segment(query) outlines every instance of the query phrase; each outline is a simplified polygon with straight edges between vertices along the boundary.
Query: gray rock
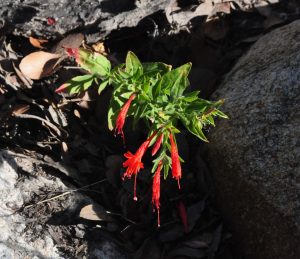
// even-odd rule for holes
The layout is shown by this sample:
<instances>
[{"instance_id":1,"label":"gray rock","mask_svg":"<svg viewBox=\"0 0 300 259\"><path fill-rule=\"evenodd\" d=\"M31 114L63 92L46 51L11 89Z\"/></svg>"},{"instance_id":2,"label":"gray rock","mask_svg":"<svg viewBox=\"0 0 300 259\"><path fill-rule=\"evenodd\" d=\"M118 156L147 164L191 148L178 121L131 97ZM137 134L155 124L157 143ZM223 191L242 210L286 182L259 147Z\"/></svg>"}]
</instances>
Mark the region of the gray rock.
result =
<instances>
[{"instance_id":1,"label":"gray rock","mask_svg":"<svg viewBox=\"0 0 300 259\"><path fill-rule=\"evenodd\" d=\"M104 258L96 255L106 254L110 256L105 258L126 258L111 241L99 243L92 242L95 237L90 237L91 240L87 240L86 236L89 231L86 225L80 224L78 214L81 208L86 204L94 204L94 202L87 196L78 192L70 191L74 189L71 184L67 184L58 177L51 175L50 170L47 172L33 159L4 150L0 150L0 234L0 258L14 259L33 258L37 259L80 258ZM64 193L68 194L37 205L37 201L44 200Z\"/></svg>"},{"instance_id":2,"label":"gray rock","mask_svg":"<svg viewBox=\"0 0 300 259\"><path fill-rule=\"evenodd\" d=\"M26 0L22 1L8 0L2 0L0 6L0 16L4 21L4 25L0 23L0 35L1 33L1 26L3 32L12 31L15 35L20 35L46 37L51 37L53 38L67 34L74 31L86 32L88 41L96 41L108 35L111 31L122 28L135 26L144 18L158 11L163 10L169 2L164 0L152 1L148 0L138 1L136 5L134 0L120 0L116 1L104 0L92 0L88 1L82 0L62 0L40 1ZM55 20L55 24L49 25L46 20L50 17Z\"/></svg>"},{"instance_id":3,"label":"gray rock","mask_svg":"<svg viewBox=\"0 0 300 259\"><path fill-rule=\"evenodd\" d=\"M230 116L230 120L219 121L216 129L212 130L209 136L210 142L206 147L205 154L209 160L215 178L218 191L218 199L225 215L236 231L243 252L247 258L264 259L274 258L289 259L300 258L300 110L300 20L275 30L264 36L254 44L246 55L240 59L221 85L215 94L214 99L225 98L223 110Z\"/></svg>"}]
</instances>

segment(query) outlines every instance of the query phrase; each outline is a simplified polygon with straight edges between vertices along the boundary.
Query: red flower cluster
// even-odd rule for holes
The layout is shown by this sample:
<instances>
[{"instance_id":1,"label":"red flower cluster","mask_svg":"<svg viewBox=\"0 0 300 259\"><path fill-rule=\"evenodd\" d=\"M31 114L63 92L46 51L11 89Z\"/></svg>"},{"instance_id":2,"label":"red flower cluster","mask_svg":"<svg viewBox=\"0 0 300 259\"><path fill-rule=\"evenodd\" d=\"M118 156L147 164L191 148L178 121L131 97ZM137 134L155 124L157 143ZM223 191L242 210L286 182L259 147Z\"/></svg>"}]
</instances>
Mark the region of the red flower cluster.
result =
<instances>
[{"instance_id":1,"label":"red flower cluster","mask_svg":"<svg viewBox=\"0 0 300 259\"><path fill-rule=\"evenodd\" d=\"M134 155L128 151L124 155L127 160L123 163L123 167L127 169L123 176L123 180L126 178L131 178L134 174L134 200L137 200L136 189L137 173L145 167L142 162L142 158L148 148L151 141L157 133L156 131L145 141L144 141ZM163 165L163 161L160 161L157 168L153 178L152 193L152 202L158 214L158 226L160 226L160 176ZM178 181L178 186L180 190L180 185L179 181L181 178L181 166L177 146L174 140L172 132L170 131L171 156L172 162L172 177ZM123 129L128 111L132 102L137 95L133 93L121 109L119 113L116 121L115 134L121 134L124 142L125 141ZM151 153L153 157L157 153L161 146L163 141L163 134L160 134L157 139L153 147Z\"/></svg>"}]
</instances>

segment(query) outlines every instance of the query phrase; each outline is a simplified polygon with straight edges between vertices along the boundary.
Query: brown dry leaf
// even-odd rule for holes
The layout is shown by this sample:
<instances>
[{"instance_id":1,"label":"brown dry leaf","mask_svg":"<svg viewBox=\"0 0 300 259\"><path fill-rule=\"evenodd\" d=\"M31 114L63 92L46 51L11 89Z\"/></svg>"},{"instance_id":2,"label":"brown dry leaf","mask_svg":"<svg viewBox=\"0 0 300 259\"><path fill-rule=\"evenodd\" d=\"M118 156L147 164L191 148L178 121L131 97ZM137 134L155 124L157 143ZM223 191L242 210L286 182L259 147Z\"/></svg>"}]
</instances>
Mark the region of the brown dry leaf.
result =
<instances>
[{"instance_id":1,"label":"brown dry leaf","mask_svg":"<svg viewBox=\"0 0 300 259\"><path fill-rule=\"evenodd\" d=\"M80 212L79 217L90 220L97 221L107 221L111 222L114 221L108 214L104 208L101 205L97 204L90 204L83 207Z\"/></svg>"},{"instance_id":2,"label":"brown dry leaf","mask_svg":"<svg viewBox=\"0 0 300 259\"><path fill-rule=\"evenodd\" d=\"M48 40L33 38L35 37L29 37L29 40L31 44L32 45L37 48L43 49L44 47L42 46L43 44L48 42Z\"/></svg>"},{"instance_id":3,"label":"brown dry leaf","mask_svg":"<svg viewBox=\"0 0 300 259\"><path fill-rule=\"evenodd\" d=\"M231 12L231 6L230 2L221 2L223 3L219 3L215 4L213 9L211 13L211 16L216 15L218 13L223 13L230 14Z\"/></svg>"},{"instance_id":4,"label":"brown dry leaf","mask_svg":"<svg viewBox=\"0 0 300 259\"><path fill-rule=\"evenodd\" d=\"M93 50L98 53L105 55L107 55L106 48L105 50L104 42L103 42L100 41L96 43L92 45Z\"/></svg>"},{"instance_id":5,"label":"brown dry leaf","mask_svg":"<svg viewBox=\"0 0 300 259\"><path fill-rule=\"evenodd\" d=\"M55 45L51 50L52 53L60 54L64 54L65 52L64 48L78 48L82 43L84 39L84 35L81 33L74 33L76 34L71 34L67 36Z\"/></svg>"},{"instance_id":6,"label":"brown dry leaf","mask_svg":"<svg viewBox=\"0 0 300 259\"><path fill-rule=\"evenodd\" d=\"M60 143L62 144L62 151L65 153L67 153L69 149L67 143L65 142Z\"/></svg>"},{"instance_id":7,"label":"brown dry leaf","mask_svg":"<svg viewBox=\"0 0 300 259\"><path fill-rule=\"evenodd\" d=\"M74 110L74 114L77 118L81 119L81 115L79 111L76 109Z\"/></svg>"},{"instance_id":8,"label":"brown dry leaf","mask_svg":"<svg viewBox=\"0 0 300 259\"><path fill-rule=\"evenodd\" d=\"M14 116L26 113L30 108L30 106L25 104L21 104L19 105L15 105L11 110L11 114Z\"/></svg>"},{"instance_id":9,"label":"brown dry leaf","mask_svg":"<svg viewBox=\"0 0 300 259\"><path fill-rule=\"evenodd\" d=\"M11 85L16 91L19 86L20 88L20 84L19 83L16 75L12 73L8 73L5 77L5 79L6 83L10 85Z\"/></svg>"},{"instance_id":10,"label":"brown dry leaf","mask_svg":"<svg viewBox=\"0 0 300 259\"><path fill-rule=\"evenodd\" d=\"M54 71L58 64L61 57L61 55L59 54L55 54L43 51L38 51L30 54L24 57L21 61L19 66L20 70L26 77L34 80L38 80L44 77L51 75Z\"/></svg>"}]
</instances>

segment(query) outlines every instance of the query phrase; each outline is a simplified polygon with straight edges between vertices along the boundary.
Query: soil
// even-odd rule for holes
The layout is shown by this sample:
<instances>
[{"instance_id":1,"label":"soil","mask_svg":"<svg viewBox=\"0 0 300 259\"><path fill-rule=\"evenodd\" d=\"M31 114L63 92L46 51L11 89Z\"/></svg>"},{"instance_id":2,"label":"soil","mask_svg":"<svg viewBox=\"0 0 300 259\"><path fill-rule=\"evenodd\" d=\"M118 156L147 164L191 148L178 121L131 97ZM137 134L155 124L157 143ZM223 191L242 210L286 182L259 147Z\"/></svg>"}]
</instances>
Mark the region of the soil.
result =
<instances>
[{"instance_id":1,"label":"soil","mask_svg":"<svg viewBox=\"0 0 300 259\"><path fill-rule=\"evenodd\" d=\"M151 157L146 157L145 168L138 181L138 203L132 200L132 182L120 180L124 170L122 166L123 153L128 150L134 151L147 136L141 127L134 131L129 127L125 129L125 133L128 145L125 150L121 139L117 138L107 129L105 113L108 103L109 91L104 92L100 97L92 90L85 95L75 96L55 94L54 90L65 81L81 72L72 60L64 60L57 71L50 76L33 82L26 87L13 68L11 62L18 63L22 57L38 49L30 45L24 36L9 34L2 36L0 80L0 148L20 154L30 154L34 158L45 162L40 173L49 178L57 177L75 188L80 188L105 179L103 184L88 187L77 191L87 196L95 203L110 211L114 222L98 221L84 219L74 220L74 215L61 211L68 196L52 200L51 203L43 203L30 210L20 209L21 215L33 222L47 228L54 240L63 258L102 258L88 253L105 239L115 244L117 250L124 256L130 258L209 258L236 259L243 258L236 247L237 243L214 203L214 189L209 170L209 162L202 159L198 151L202 143L182 130L179 142L181 155L184 159L182 189L178 191L176 183L168 179L162 183L161 206L161 227L157 229L156 214L152 212L151 199ZM270 7L274 15L283 14L280 21L270 26L265 23L268 18L256 9L252 9L246 12L237 9L226 15L220 15L209 23L204 23L204 17L192 18L190 27L176 32L169 23L164 13L158 12L144 19L135 27L111 31L106 38L102 39L109 58L115 63L122 62L128 50L133 50L142 61L160 61L177 66L189 61L194 64L190 79L193 90L200 89L202 97L207 98L213 93L223 76L261 35L300 17L296 10L282 3ZM40 189L32 198L30 204L55 196ZM189 230L185 234L179 208L183 204L187 211ZM50 51L60 40L50 41L46 49ZM20 182L28 176L26 172L20 172ZM84 234L84 238L73 238ZM26 228L33 227L30 222ZM46 120L47 124L36 117ZM37 231L31 235L40 235Z\"/></svg>"}]
</instances>

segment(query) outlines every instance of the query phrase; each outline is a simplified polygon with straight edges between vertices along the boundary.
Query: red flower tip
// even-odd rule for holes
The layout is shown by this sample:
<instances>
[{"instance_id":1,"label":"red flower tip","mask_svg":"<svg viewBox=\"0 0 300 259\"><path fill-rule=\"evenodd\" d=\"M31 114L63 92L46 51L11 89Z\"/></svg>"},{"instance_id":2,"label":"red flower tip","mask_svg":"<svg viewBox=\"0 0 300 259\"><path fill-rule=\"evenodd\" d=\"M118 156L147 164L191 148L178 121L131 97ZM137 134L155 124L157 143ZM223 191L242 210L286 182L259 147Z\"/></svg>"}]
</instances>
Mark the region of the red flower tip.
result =
<instances>
[{"instance_id":1,"label":"red flower tip","mask_svg":"<svg viewBox=\"0 0 300 259\"><path fill-rule=\"evenodd\" d=\"M78 58L79 60L79 49L77 48L70 48L66 47L65 49L68 55L68 56L73 57L77 60Z\"/></svg>"},{"instance_id":2,"label":"red flower tip","mask_svg":"<svg viewBox=\"0 0 300 259\"><path fill-rule=\"evenodd\" d=\"M129 108L131 104L131 103L136 96L136 94L132 94L130 97L121 109L119 113L116 121L115 134L120 134L122 136L123 140L124 143L125 141L123 129L125 122L126 116L128 112Z\"/></svg>"},{"instance_id":3,"label":"red flower tip","mask_svg":"<svg viewBox=\"0 0 300 259\"><path fill-rule=\"evenodd\" d=\"M53 17L48 17L47 20L47 24L51 26L54 25L55 25L56 21Z\"/></svg>"},{"instance_id":4,"label":"red flower tip","mask_svg":"<svg viewBox=\"0 0 300 259\"><path fill-rule=\"evenodd\" d=\"M156 143L154 145L151 153L153 157L155 154L156 154L160 147L162 143L163 139L163 134L161 134L156 141Z\"/></svg>"},{"instance_id":5,"label":"red flower tip","mask_svg":"<svg viewBox=\"0 0 300 259\"><path fill-rule=\"evenodd\" d=\"M172 168L172 177L176 179L178 182L178 187L180 190L180 184L179 179L180 181L182 173L181 169L181 166L178 153L178 150L173 138L173 134L171 132L170 134L171 150Z\"/></svg>"},{"instance_id":6,"label":"red flower tip","mask_svg":"<svg viewBox=\"0 0 300 259\"><path fill-rule=\"evenodd\" d=\"M64 84L62 85L55 90L56 93L60 93L65 91L69 85L70 84Z\"/></svg>"},{"instance_id":7,"label":"red flower tip","mask_svg":"<svg viewBox=\"0 0 300 259\"><path fill-rule=\"evenodd\" d=\"M158 227L160 227L160 175L162 167L163 165L161 160L158 165L157 169L154 175L152 189L152 203L156 209L157 210L158 218Z\"/></svg>"},{"instance_id":8,"label":"red flower tip","mask_svg":"<svg viewBox=\"0 0 300 259\"><path fill-rule=\"evenodd\" d=\"M188 222L186 208L183 202L181 200L178 205L179 214L181 218L184 228L184 232L187 233L188 233Z\"/></svg>"}]
</instances>

